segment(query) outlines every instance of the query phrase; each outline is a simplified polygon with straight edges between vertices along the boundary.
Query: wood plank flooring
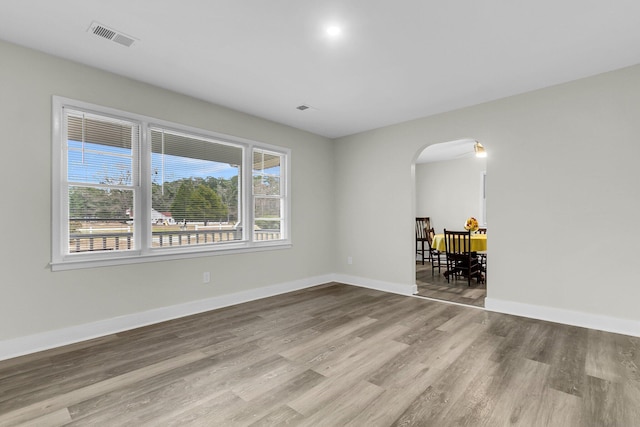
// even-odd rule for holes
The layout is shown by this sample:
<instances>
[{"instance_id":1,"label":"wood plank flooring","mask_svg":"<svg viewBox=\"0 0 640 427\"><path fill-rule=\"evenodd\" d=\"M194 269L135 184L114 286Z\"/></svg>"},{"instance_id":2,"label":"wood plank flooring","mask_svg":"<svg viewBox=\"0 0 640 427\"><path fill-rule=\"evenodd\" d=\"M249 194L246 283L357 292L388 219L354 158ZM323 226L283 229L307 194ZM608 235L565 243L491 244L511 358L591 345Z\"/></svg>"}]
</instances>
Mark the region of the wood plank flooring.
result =
<instances>
[{"instance_id":1,"label":"wood plank flooring","mask_svg":"<svg viewBox=\"0 0 640 427\"><path fill-rule=\"evenodd\" d=\"M0 362L0 426L283 426L563 426L640 426L640 338L625 336L495 313L418 298L401 296L335 283L187 317L57 349Z\"/></svg>"},{"instance_id":2,"label":"wood plank flooring","mask_svg":"<svg viewBox=\"0 0 640 427\"><path fill-rule=\"evenodd\" d=\"M443 275L444 267L439 274L437 268L432 275L431 263L427 262L423 265L419 262L416 262L416 282L418 290L417 295L426 297L468 305L480 307L484 307L484 302L486 295L486 284L478 284L474 279L469 287L466 279L451 279L449 284Z\"/></svg>"}]
</instances>

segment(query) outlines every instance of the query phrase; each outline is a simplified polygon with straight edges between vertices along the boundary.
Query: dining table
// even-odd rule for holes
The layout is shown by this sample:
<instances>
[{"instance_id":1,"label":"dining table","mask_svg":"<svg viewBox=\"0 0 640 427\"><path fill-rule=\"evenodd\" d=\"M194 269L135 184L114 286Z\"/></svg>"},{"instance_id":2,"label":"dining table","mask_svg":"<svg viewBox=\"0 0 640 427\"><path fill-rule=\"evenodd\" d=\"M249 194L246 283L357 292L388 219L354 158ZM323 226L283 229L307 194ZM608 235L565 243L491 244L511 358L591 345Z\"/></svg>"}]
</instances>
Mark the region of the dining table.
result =
<instances>
[{"instance_id":1,"label":"dining table","mask_svg":"<svg viewBox=\"0 0 640 427\"><path fill-rule=\"evenodd\" d=\"M483 252L487 250L487 234L471 234L470 250L473 252ZM446 252L445 238L444 234L436 234L433 239L432 247L437 250L441 252Z\"/></svg>"}]
</instances>

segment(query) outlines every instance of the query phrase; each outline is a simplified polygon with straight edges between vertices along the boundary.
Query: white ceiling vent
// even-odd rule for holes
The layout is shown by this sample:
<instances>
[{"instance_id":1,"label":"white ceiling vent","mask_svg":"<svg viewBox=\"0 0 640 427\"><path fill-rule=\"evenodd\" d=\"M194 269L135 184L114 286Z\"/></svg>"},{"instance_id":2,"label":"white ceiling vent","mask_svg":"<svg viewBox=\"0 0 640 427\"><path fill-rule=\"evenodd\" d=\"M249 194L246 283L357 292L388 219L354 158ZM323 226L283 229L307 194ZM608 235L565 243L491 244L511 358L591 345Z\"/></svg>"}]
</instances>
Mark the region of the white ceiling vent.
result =
<instances>
[{"instance_id":1,"label":"white ceiling vent","mask_svg":"<svg viewBox=\"0 0 640 427\"><path fill-rule=\"evenodd\" d=\"M115 30L109 28L103 25L96 22L93 22L87 31L95 35L115 42L127 47L130 47L136 40L133 38Z\"/></svg>"}]
</instances>

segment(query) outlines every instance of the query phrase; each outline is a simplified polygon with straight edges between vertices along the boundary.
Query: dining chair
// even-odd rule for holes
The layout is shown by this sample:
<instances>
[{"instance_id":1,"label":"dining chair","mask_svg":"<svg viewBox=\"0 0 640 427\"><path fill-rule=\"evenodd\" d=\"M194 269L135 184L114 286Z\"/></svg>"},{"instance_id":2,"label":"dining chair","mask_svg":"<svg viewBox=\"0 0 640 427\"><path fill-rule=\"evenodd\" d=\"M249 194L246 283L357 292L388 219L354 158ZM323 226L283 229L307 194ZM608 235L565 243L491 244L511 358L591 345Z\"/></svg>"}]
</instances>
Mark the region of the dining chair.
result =
<instances>
[{"instance_id":1,"label":"dining chair","mask_svg":"<svg viewBox=\"0 0 640 427\"><path fill-rule=\"evenodd\" d=\"M421 256L422 265L424 265L425 259L425 251L429 254L429 250L424 248L427 241L426 230L431 229L430 221L430 217L416 217L415 234L416 232L416 254L420 254Z\"/></svg>"},{"instance_id":2,"label":"dining chair","mask_svg":"<svg viewBox=\"0 0 640 427\"><path fill-rule=\"evenodd\" d=\"M432 271L432 275L434 275L435 268L437 268L440 274L442 262L441 257L444 254L433 246L433 241L435 236L435 232L434 228L429 228L431 229L426 230L426 235L429 247L429 262L431 263Z\"/></svg>"},{"instance_id":3,"label":"dining chair","mask_svg":"<svg viewBox=\"0 0 640 427\"><path fill-rule=\"evenodd\" d=\"M487 255L486 251L478 251L477 253L482 269L482 271L486 273L487 262ZM487 233L487 229L488 228L484 227L483 228L479 228L476 232L478 234L482 234L486 235Z\"/></svg>"},{"instance_id":4,"label":"dining chair","mask_svg":"<svg viewBox=\"0 0 640 427\"><path fill-rule=\"evenodd\" d=\"M478 283L484 280L481 270L479 260L476 253L471 251L471 231L449 231L445 229L444 233L447 269L444 273L448 283L452 276L455 278L462 277L466 277L468 282L468 286L471 286L471 279L475 277Z\"/></svg>"}]
</instances>

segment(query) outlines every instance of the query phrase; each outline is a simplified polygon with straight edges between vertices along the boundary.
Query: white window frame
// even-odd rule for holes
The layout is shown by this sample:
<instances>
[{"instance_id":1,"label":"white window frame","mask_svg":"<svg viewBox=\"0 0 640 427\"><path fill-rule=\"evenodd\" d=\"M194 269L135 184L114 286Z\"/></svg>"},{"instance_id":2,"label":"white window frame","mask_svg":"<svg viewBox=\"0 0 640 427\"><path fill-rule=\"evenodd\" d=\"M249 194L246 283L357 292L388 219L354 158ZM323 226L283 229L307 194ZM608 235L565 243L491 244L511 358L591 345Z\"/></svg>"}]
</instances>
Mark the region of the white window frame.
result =
<instances>
[{"instance_id":1,"label":"white window frame","mask_svg":"<svg viewBox=\"0 0 640 427\"><path fill-rule=\"evenodd\" d=\"M290 190L291 150L286 148L197 128L54 95L52 102L52 254L51 267L52 271L137 263L235 253L280 249L291 247L291 207ZM151 149L150 128L160 128L216 140L241 147L243 151L243 163L239 180L239 199L243 236L241 240L209 245L188 245L171 248L152 248L151 243ZM141 213L134 218L134 246L132 250L76 253L69 253L68 204L66 142L66 124L64 120L64 108L135 122L140 126L140 148L138 158L138 181L134 181L134 212ZM281 230L281 238L277 240L253 241L252 155L254 149L265 150L282 155L284 160L281 171L284 225Z\"/></svg>"},{"instance_id":2,"label":"white window frame","mask_svg":"<svg viewBox=\"0 0 640 427\"><path fill-rule=\"evenodd\" d=\"M255 215L256 200L261 199L274 199L280 201L280 206L281 216L279 219L281 224L280 226L280 230L282 238L286 238L288 230L284 227L284 223L287 223L286 218L289 218L286 201L287 199L287 189L284 184L288 182L287 178L287 168L285 164L281 164L279 176L280 178L280 186L278 195L272 195L258 194L254 193L253 180L253 168L251 172L251 188L252 192L251 196L252 204L251 213ZM253 147L251 155L253 160L253 155L254 149L260 150L263 154L278 155L278 156L283 155L283 153L259 147ZM252 226L251 234L255 234L255 231ZM251 219L255 222L255 218Z\"/></svg>"}]
</instances>

